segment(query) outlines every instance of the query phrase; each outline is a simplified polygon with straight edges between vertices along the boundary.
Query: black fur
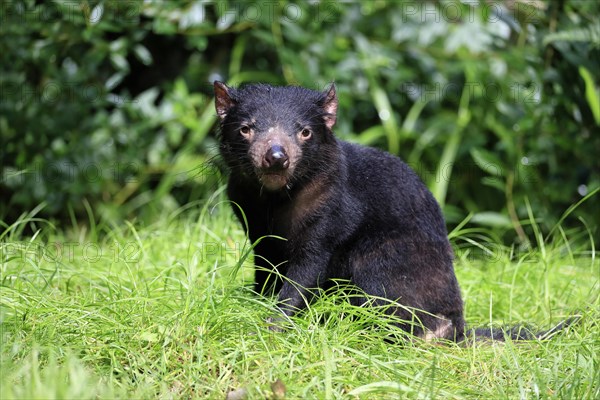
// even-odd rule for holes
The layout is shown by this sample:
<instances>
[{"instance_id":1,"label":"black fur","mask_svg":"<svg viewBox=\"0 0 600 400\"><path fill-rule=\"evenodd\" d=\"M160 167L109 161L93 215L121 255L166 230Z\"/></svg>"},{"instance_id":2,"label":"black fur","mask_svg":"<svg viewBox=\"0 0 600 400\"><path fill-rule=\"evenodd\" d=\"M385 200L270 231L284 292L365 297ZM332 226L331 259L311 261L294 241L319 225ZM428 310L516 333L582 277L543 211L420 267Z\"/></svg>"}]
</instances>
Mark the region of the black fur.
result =
<instances>
[{"instance_id":1,"label":"black fur","mask_svg":"<svg viewBox=\"0 0 600 400\"><path fill-rule=\"evenodd\" d=\"M280 307L285 315L291 315L304 308L311 297L313 288L328 288L330 279L347 279L367 294L397 302L389 311L407 322L401 328L423 338L443 338L460 342L465 336L462 299L452 263L453 256L441 210L430 192L414 172L398 158L382 151L337 140L332 131L338 104L334 86L322 93L298 87L273 87L261 84L235 89L215 81L216 107L220 120L220 152L229 169L228 197L236 204L233 208L240 221L247 219L247 233L255 246L255 291L277 293ZM361 304L367 300L360 296L353 303Z\"/></svg>"}]
</instances>

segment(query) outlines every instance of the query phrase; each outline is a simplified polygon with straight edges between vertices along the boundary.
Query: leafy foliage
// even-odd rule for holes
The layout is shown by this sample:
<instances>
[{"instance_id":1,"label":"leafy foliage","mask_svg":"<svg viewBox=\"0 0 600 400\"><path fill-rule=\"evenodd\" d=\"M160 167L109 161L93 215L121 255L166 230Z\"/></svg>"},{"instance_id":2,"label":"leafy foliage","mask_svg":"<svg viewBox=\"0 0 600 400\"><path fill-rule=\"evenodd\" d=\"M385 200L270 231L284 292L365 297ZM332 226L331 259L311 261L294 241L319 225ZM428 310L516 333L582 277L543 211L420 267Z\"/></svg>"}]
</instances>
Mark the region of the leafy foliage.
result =
<instances>
[{"instance_id":1,"label":"leafy foliage","mask_svg":"<svg viewBox=\"0 0 600 400\"><path fill-rule=\"evenodd\" d=\"M298 3L90 1L80 3L21 1L2 2L0 58L0 119L2 168L0 217L7 223L44 202L43 216L75 219L87 211L112 221L131 216L149 217L214 191L222 180L211 161L215 153L210 82L218 78L234 85L252 81L301 85L318 89L335 80L340 97L340 116L336 130L340 137L389 150L401 156L420 173L444 206L448 221L452 226L471 214L473 222L494 227L510 241L516 233L522 243L533 235L527 222L529 203L544 230L550 231L567 208L600 186L598 152L600 145L598 3L590 1L529 2L372 2L354 3L322 2ZM581 216L591 229L596 229L597 215L588 200L575 210L567 223Z\"/></svg>"}]
</instances>

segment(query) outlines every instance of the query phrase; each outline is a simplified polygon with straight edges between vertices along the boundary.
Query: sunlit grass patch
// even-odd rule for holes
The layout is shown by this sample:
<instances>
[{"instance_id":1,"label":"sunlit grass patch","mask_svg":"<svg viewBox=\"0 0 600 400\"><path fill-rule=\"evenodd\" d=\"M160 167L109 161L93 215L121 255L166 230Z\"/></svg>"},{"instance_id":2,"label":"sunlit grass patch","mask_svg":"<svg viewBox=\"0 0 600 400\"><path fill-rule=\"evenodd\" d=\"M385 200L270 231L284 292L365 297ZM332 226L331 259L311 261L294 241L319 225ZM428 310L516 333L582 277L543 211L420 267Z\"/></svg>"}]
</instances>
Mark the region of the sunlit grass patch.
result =
<instances>
[{"instance_id":1,"label":"sunlit grass patch","mask_svg":"<svg viewBox=\"0 0 600 400\"><path fill-rule=\"evenodd\" d=\"M288 398L516 398L597 398L600 393L598 365L600 322L598 292L598 260L579 232L567 232L559 239L519 252L467 231L453 237L457 255L456 270L465 299L467 322L472 326L528 324L546 329L574 312L583 316L580 323L545 341L492 343L478 342L467 345L429 343L419 340L404 340L382 311L350 306L343 291L333 290L316 301L309 309L293 317L286 332L272 332L264 320L275 311L274 299L259 297L251 291L252 271L251 257L239 264L250 247L239 225L233 219L227 204L214 201L209 205L164 217L150 226L96 224L94 229L59 231L44 221L22 221L27 230L7 232L3 235L0 296L1 340L1 398L224 398L229 391L243 388L250 398L265 398L283 390ZM477 246L462 246L469 238L492 252L477 253Z\"/></svg>"}]
</instances>

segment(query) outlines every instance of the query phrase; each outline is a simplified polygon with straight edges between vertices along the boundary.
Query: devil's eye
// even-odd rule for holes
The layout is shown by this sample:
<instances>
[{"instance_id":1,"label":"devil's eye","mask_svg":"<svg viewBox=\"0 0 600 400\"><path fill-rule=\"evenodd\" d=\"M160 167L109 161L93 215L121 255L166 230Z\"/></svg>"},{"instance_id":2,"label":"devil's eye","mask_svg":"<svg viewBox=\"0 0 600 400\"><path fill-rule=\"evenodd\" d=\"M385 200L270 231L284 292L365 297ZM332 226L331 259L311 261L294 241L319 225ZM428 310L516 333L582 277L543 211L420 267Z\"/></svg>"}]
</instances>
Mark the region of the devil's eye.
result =
<instances>
[{"instance_id":1,"label":"devil's eye","mask_svg":"<svg viewBox=\"0 0 600 400\"><path fill-rule=\"evenodd\" d=\"M309 139L311 137L312 133L309 128L304 128L300 133L301 137L304 139Z\"/></svg>"},{"instance_id":2,"label":"devil's eye","mask_svg":"<svg viewBox=\"0 0 600 400\"><path fill-rule=\"evenodd\" d=\"M246 137L250 136L251 132L251 128L245 125L240 128L240 134L245 137Z\"/></svg>"}]
</instances>

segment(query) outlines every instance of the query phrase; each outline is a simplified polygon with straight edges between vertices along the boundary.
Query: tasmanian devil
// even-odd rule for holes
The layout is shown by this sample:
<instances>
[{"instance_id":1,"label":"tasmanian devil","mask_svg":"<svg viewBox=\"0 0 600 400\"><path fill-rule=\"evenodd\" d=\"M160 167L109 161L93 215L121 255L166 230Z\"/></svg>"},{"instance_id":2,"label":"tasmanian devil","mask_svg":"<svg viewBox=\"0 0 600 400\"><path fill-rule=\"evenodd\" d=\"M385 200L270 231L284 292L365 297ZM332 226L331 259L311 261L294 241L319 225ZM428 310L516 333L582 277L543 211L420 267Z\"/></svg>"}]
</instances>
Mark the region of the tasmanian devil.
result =
<instances>
[{"instance_id":1,"label":"tasmanian devil","mask_svg":"<svg viewBox=\"0 0 600 400\"><path fill-rule=\"evenodd\" d=\"M322 92L296 87L273 87L265 84L249 85L236 90L216 81L214 85L216 109L220 122L220 152L230 172L227 189L235 213L255 246L255 290L260 293L277 292L279 308L288 316L304 308L316 288L327 288L332 279L348 280L377 303L388 299L396 305L388 309L401 319L403 329L423 338L441 338L458 341L465 337L462 298L453 267L453 254L440 208L433 196L414 171L398 158L382 151L338 140L332 131L336 118L338 102L334 85ZM354 304L364 304L366 296L352 297ZM490 331L487 335L499 336Z\"/></svg>"}]
</instances>

